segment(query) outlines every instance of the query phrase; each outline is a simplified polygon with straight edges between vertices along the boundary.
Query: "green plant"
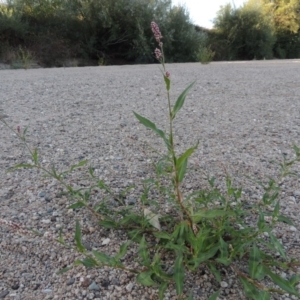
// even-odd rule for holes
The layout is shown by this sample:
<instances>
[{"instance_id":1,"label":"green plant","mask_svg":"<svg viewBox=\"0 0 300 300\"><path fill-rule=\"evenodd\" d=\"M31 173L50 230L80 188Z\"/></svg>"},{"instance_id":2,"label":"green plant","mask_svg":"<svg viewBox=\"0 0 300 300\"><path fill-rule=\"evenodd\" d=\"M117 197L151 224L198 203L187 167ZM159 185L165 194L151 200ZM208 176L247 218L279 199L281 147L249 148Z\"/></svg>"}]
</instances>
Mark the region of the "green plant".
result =
<instances>
[{"instance_id":1,"label":"green plant","mask_svg":"<svg viewBox=\"0 0 300 300\"><path fill-rule=\"evenodd\" d=\"M114 256L110 256L103 252L87 250L81 240L81 227L76 221L75 235L75 247L66 243L62 235L56 240L63 245L76 250L84 256L60 272L66 272L75 265L81 264L87 267L100 267L107 266L134 273L139 284L157 287L160 299L164 299L164 295L168 287L174 283L179 300L185 297L193 298L185 288L185 276L187 272L193 272L201 268L208 268L218 282L222 281L221 269L228 268L238 276L246 297L250 299L269 299L273 293L294 295L300 299L300 294L296 287L300 280L300 274L296 274L295 267L300 266L300 262L289 257L273 231L278 222L293 223L280 213L279 193L281 180L286 176L300 176L291 169L295 163L300 162L300 148L294 146L295 158L289 160L285 157L279 166L281 171L277 179L270 179L266 182L256 182L264 191L261 201L244 201L241 188L235 187L229 175L225 178L226 190L222 192L216 186L214 177L208 178L209 188L184 195L182 185L188 166L188 159L197 148L198 143L179 155L175 148L173 123L184 104L186 96L195 83L191 83L181 94L173 105L171 98L171 74L166 70L161 32L156 23L152 22L150 27L159 46L155 50L155 56L162 66L161 72L166 86L169 123L168 131L161 130L150 120L134 112L135 117L147 128L151 130L161 138L166 147L166 153L155 165L155 176L143 181L143 190L138 207L125 206L124 198L130 187L117 195L101 180L96 177L92 168L87 169L92 182L88 188L73 188L68 179L76 168L83 167L88 161L82 161L65 171L57 171L54 166L49 170L43 166L36 150L32 150L26 143L26 128L23 132L18 126L16 131L3 121L18 137L25 145L31 156L32 163L19 164L10 169L25 168L37 168L60 182L74 202L69 209L87 208L96 217L100 226L114 230L122 230L127 233L128 239ZM129 247L135 248L138 254L138 266L134 268L127 266L123 259ZM93 206L90 201L91 193L96 189L102 189L106 195L100 202ZM295 273L287 279L279 276L276 269L290 269ZM120 203L118 207L111 207L110 198ZM216 299L221 291L216 291L209 299ZM17 226L0 220L0 224L5 224L13 227ZM241 269L240 264L247 264L247 270ZM275 285L268 285L267 276ZM279 253L280 258L276 259L275 253Z\"/></svg>"},{"instance_id":2,"label":"green plant","mask_svg":"<svg viewBox=\"0 0 300 300\"><path fill-rule=\"evenodd\" d=\"M213 59L215 55L215 52L210 49L212 48L208 47L200 47L198 52L197 57L198 61L199 61L203 64L207 64L211 62Z\"/></svg>"},{"instance_id":3,"label":"green plant","mask_svg":"<svg viewBox=\"0 0 300 300\"><path fill-rule=\"evenodd\" d=\"M24 48L21 46L19 46L17 54L17 61L15 63L16 66L18 66L18 64L21 64L22 68L27 69L29 68L31 61L32 63L33 56L31 51L26 48ZM13 65L14 67L14 64Z\"/></svg>"}]
</instances>

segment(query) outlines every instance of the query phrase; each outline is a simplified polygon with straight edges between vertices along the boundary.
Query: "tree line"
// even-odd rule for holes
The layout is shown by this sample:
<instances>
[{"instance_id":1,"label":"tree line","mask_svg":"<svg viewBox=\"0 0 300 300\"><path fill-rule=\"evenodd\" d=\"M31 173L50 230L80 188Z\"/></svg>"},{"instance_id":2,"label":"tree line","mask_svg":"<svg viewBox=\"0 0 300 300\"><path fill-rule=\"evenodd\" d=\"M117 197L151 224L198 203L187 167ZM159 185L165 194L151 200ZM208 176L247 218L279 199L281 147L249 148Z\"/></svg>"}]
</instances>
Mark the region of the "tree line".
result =
<instances>
[{"instance_id":1,"label":"tree line","mask_svg":"<svg viewBox=\"0 0 300 300\"><path fill-rule=\"evenodd\" d=\"M214 29L206 29L193 24L185 7L179 6L172 6L172 0L19 0L8 0L0 5L0 61L9 63L15 59L33 56L42 66L60 66L65 59L76 58L101 64L128 63L151 63L156 61L153 52L155 44L150 27L151 20L155 20L159 25L164 36L165 49L168 62L192 62L198 60L200 49L209 48L215 53L214 60L260 59L283 58L300 58L300 0L250 0L240 8L233 7L229 4L220 8L214 21Z\"/></svg>"}]
</instances>

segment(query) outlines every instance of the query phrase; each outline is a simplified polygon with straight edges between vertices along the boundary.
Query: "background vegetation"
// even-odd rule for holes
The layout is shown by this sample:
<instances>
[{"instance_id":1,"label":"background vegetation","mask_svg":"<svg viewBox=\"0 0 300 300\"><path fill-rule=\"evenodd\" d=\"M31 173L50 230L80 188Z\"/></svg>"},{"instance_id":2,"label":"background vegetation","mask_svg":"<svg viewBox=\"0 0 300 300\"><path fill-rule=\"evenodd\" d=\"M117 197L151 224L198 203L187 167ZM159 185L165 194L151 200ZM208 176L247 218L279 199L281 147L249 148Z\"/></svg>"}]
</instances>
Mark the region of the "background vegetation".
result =
<instances>
[{"instance_id":1,"label":"background vegetation","mask_svg":"<svg viewBox=\"0 0 300 300\"><path fill-rule=\"evenodd\" d=\"M78 64L111 64L134 63L150 63L155 62L155 57L151 53L155 44L149 25L153 19L157 22L164 33L164 43L168 45L165 55L169 62L178 62L199 61L199 55L209 49L214 55L214 60L221 60L288 58L300 58L300 0L249 0L242 8L235 8L229 4L221 8L214 21L214 28L210 30L197 26L191 22L188 11L184 7L178 6L172 6L172 0L16 0L8 0L0 5L0 61L11 64L18 62L23 65L28 66L28 59L34 60L42 66L63 66L67 60L76 59Z\"/></svg>"}]
</instances>

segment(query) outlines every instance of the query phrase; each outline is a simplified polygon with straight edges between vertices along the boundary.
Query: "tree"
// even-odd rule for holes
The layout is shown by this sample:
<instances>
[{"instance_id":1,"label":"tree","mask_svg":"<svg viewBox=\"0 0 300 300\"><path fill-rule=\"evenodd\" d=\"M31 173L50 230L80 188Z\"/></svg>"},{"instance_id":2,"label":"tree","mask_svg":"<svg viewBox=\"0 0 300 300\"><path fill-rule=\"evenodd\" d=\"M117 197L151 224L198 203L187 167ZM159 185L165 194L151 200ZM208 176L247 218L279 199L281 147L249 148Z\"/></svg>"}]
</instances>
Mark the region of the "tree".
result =
<instances>
[{"instance_id":1,"label":"tree","mask_svg":"<svg viewBox=\"0 0 300 300\"><path fill-rule=\"evenodd\" d=\"M237 9L228 4L220 9L215 20L214 21L215 33L217 44L219 39L221 44L227 48L228 59L253 59L272 58L272 49L275 41L275 37L271 26L257 5L251 5L249 4ZM213 46L217 48L218 44Z\"/></svg>"}]
</instances>

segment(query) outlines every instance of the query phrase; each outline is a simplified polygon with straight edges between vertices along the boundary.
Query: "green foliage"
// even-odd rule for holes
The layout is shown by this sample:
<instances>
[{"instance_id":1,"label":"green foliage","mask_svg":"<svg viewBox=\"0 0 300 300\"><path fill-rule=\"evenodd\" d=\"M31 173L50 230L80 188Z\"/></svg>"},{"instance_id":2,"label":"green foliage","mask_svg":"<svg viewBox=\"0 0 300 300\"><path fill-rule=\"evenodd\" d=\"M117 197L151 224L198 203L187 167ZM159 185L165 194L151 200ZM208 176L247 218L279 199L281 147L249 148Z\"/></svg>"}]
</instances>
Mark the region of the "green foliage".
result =
<instances>
[{"instance_id":1,"label":"green foliage","mask_svg":"<svg viewBox=\"0 0 300 300\"><path fill-rule=\"evenodd\" d=\"M208 47L205 47L201 46L198 51L197 56L198 61L202 63L203 64L209 64L213 59L215 55L215 52L210 49L212 48Z\"/></svg>"},{"instance_id":2,"label":"green foliage","mask_svg":"<svg viewBox=\"0 0 300 300\"><path fill-rule=\"evenodd\" d=\"M67 245L61 234L57 241L63 245L79 252L85 258L75 261L73 265L83 265L88 268L105 266L135 273L138 284L158 288L159 299L163 299L168 286L174 285L179 300L185 297L192 299L193 295L186 292L185 279L187 273L206 267L219 283L223 276L221 271L225 268L230 268L240 280L245 296L250 299L269 300L272 294L288 294L300 298L296 285L300 282L300 274L296 274L288 279L280 277L277 273L277 269L289 269L300 264L288 256L283 246L272 231L279 222L291 222L288 218L280 214L279 182L286 176L299 176L291 170L293 165L300 162L300 149L294 145L295 157L291 159L284 158L279 165L280 171L278 178L270 179L266 182L260 181L255 182L265 191L260 201L244 201L242 188L235 187L231 178L227 174L225 181L226 190L222 192L216 185L213 177L208 179L210 188L183 194L182 184L188 163L188 159L198 146L192 147L178 155L175 148L176 144L173 138L173 123L187 96L194 83L190 84L172 104L170 94L171 80L168 76L164 59L161 59L163 79L166 85L169 121L169 132L158 129L153 122L134 112L136 119L164 140L166 145L166 154L157 163L153 177L143 181L144 190L138 206L132 208L122 201L129 189L126 189L117 197L104 182L96 178L91 167L88 171L91 181L90 187L75 189L67 180L75 169L85 166L86 161L82 161L65 171L57 171L54 166L49 170L41 165L37 150L31 150L26 141L26 130L22 132L19 127L16 131L3 120L2 121L25 145L31 156L32 164L20 164L12 168L34 168L42 171L60 182L74 202L69 208L75 209L86 208L99 220L99 225L114 230L122 230L128 234L128 241L121 245L119 250L114 256L94 250L89 252L82 242L82 234L79 222L77 220L74 236L75 246ZM135 260L137 266L133 269L126 265L126 260L121 259L126 255L129 247L133 247L138 256ZM92 189L101 189L105 196L94 206L89 205ZM163 203L168 203L174 213L165 212ZM120 203L117 209L109 203L113 199ZM217 299L220 290L210 295L209 299ZM248 269L242 271L240 265L248 265ZM157 197L150 197L150 191L156 192ZM163 45L159 42L158 46L164 54ZM72 265L60 271L68 271ZM280 258L276 259L275 253L279 253ZM272 281L273 285L268 285L268 280Z\"/></svg>"},{"instance_id":3,"label":"green foliage","mask_svg":"<svg viewBox=\"0 0 300 300\"><path fill-rule=\"evenodd\" d=\"M246 6L236 9L232 8L230 4L228 4L219 11L214 23L214 24L218 38L212 48L217 50L219 41L224 43L228 50L226 51L228 56L227 59L231 60L242 59L255 59L272 58L272 51L275 40L271 26L260 10L256 7L250 6Z\"/></svg>"},{"instance_id":4,"label":"green foliage","mask_svg":"<svg viewBox=\"0 0 300 300\"><path fill-rule=\"evenodd\" d=\"M62 66L65 59L79 58L94 61L95 64L100 65L122 62L149 63L154 62L152 49L154 41L149 25L153 18L162 24L165 32L164 41L170 45L166 54L169 60L174 62L189 61L196 61L195 54L201 43L201 35L196 30L189 18L188 12L182 7L172 7L171 0L117 0L113 1L109 0L78 0L74 1L52 0L8 0L8 4L1 6L5 12L4 17L0 12L0 24L6 24L0 27L0 42L1 35L8 47L16 48L20 45L35 53L37 61L43 66Z\"/></svg>"}]
</instances>

